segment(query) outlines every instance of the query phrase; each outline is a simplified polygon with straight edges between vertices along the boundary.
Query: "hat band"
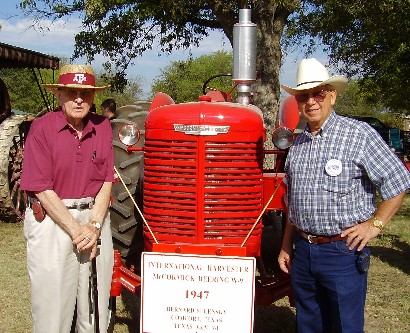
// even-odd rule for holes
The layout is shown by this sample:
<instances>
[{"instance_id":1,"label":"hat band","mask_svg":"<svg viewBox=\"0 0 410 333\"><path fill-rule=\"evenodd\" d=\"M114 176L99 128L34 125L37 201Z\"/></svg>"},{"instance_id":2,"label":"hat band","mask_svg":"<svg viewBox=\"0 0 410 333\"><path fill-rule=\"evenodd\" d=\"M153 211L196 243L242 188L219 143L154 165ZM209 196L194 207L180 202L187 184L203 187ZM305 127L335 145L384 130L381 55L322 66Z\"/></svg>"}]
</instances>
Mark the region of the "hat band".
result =
<instances>
[{"instance_id":1,"label":"hat band","mask_svg":"<svg viewBox=\"0 0 410 333\"><path fill-rule=\"evenodd\" d=\"M314 83L321 83L325 81L306 81L308 82L304 82L297 85L297 87L301 86L302 85Z\"/></svg>"},{"instance_id":2,"label":"hat band","mask_svg":"<svg viewBox=\"0 0 410 333\"><path fill-rule=\"evenodd\" d=\"M67 73L65 74L61 74L59 77L59 84L68 85L68 84L79 85L95 86L95 79L94 75L86 73Z\"/></svg>"}]
</instances>

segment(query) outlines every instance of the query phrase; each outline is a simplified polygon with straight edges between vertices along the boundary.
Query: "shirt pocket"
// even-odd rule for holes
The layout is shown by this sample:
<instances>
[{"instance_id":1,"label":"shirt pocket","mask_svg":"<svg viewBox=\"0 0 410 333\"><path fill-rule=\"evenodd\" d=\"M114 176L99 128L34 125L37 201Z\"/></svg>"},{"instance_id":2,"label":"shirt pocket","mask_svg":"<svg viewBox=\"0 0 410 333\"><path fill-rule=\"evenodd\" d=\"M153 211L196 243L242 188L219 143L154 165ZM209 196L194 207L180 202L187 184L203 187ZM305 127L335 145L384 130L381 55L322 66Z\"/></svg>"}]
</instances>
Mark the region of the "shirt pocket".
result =
<instances>
[{"instance_id":1,"label":"shirt pocket","mask_svg":"<svg viewBox=\"0 0 410 333\"><path fill-rule=\"evenodd\" d=\"M107 163L105 159L99 158L94 158L92 162L90 178L90 180L95 181L104 181L106 176L107 170Z\"/></svg>"},{"instance_id":2,"label":"shirt pocket","mask_svg":"<svg viewBox=\"0 0 410 333\"><path fill-rule=\"evenodd\" d=\"M342 165L342 170L340 174L336 176L331 176L324 170L323 190L324 190L339 197L342 197L352 192L355 187L355 181L359 174L357 166L351 161L341 161Z\"/></svg>"}]
</instances>

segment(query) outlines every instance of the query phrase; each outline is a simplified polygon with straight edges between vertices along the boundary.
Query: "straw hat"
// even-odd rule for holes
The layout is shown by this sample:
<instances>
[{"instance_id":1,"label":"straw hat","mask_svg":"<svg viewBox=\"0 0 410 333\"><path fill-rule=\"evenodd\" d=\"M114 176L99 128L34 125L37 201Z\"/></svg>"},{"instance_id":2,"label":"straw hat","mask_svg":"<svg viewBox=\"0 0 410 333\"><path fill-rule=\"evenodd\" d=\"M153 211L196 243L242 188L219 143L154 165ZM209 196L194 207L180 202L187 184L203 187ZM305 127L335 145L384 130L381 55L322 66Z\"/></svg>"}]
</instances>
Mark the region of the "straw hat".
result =
<instances>
[{"instance_id":1,"label":"straw hat","mask_svg":"<svg viewBox=\"0 0 410 333\"><path fill-rule=\"evenodd\" d=\"M66 65L61 68L59 78L57 84L43 84L44 88L48 91L53 92L60 88L83 89L103 90L109 87L109 85L105 86L97 87L95 85L95 77L93 69L90 65L71 65Z\"/></svg>"},{"instance_id":2,"label":"straw hat","mask_svg":"<svg viewBox=\"0 0 410 333\"><path fill-rule=\"evenodd\" d=\"M339 93L343 92L347 88L348 82L347 78L343 75L338 75L330 77L327 70L319 61L314 58L304 59L300 62L297 73L297 86L293 88L283 85L281 85L282 89L283 89L291 95L295 95L305 90L308 90L319 86L326 85L330 85Z\"/></svg>"}]
</instances>

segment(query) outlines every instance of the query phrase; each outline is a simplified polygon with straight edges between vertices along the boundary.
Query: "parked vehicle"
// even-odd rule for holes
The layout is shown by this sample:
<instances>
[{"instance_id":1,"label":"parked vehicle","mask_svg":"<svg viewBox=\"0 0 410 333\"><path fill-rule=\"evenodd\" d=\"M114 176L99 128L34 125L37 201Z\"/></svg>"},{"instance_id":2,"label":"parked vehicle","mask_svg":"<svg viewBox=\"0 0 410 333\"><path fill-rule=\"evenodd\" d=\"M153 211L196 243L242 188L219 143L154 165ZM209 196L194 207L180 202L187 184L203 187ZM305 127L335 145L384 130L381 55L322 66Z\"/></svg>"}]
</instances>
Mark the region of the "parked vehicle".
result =
<instances>
[{"instance_id":1,"label":"parked vehicle","mask_svg":"<svg viewBox=\"0 0 410 333\"><path fill-rule=\"evenodd\" d=\"M392 128L388 126L377 118L375 117L368 116L346 115L346 117L352 118L357 120L362 121L367 123L375 129L396 154L401 160L409 159L410 149L410 131L407 131L396 128Z\"/></svg>"}]
</instances>

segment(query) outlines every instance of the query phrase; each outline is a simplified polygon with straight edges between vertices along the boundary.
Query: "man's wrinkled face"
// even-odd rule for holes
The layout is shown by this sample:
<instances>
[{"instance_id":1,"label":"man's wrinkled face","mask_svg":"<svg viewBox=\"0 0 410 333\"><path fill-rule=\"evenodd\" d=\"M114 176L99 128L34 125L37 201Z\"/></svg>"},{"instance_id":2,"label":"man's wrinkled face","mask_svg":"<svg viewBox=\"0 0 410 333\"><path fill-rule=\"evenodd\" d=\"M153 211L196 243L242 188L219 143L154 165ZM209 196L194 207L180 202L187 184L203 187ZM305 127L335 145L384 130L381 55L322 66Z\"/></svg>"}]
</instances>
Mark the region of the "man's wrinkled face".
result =
<instances>
[{"instance_id":1,"label":"man's wrinkled face","mask_svg":"<svg viewBox=\"0 0 410 333\"><path fill-rule=\"evenodd\" d=\"M81 121L88 113L93 102L95 93L94 89L69 89L63 88L58 90L57 98L62 109L67 119L71 123L77 123Z\"/></svg>"},{"instance_id":2,"label":"man's wrinkled face","mask_svg":"<svg viewBox=\"0 0 410 333\"><path fill-rule=\"evenodd\" d=\"M319 129L332 112L333 106L335 103L337 94L336 90L332 90L327 86L321 86L308 90L304 91L294 96L298 103L299 110L301 114L306 120L310 128Z\"/></svg>"}]
</instances>

